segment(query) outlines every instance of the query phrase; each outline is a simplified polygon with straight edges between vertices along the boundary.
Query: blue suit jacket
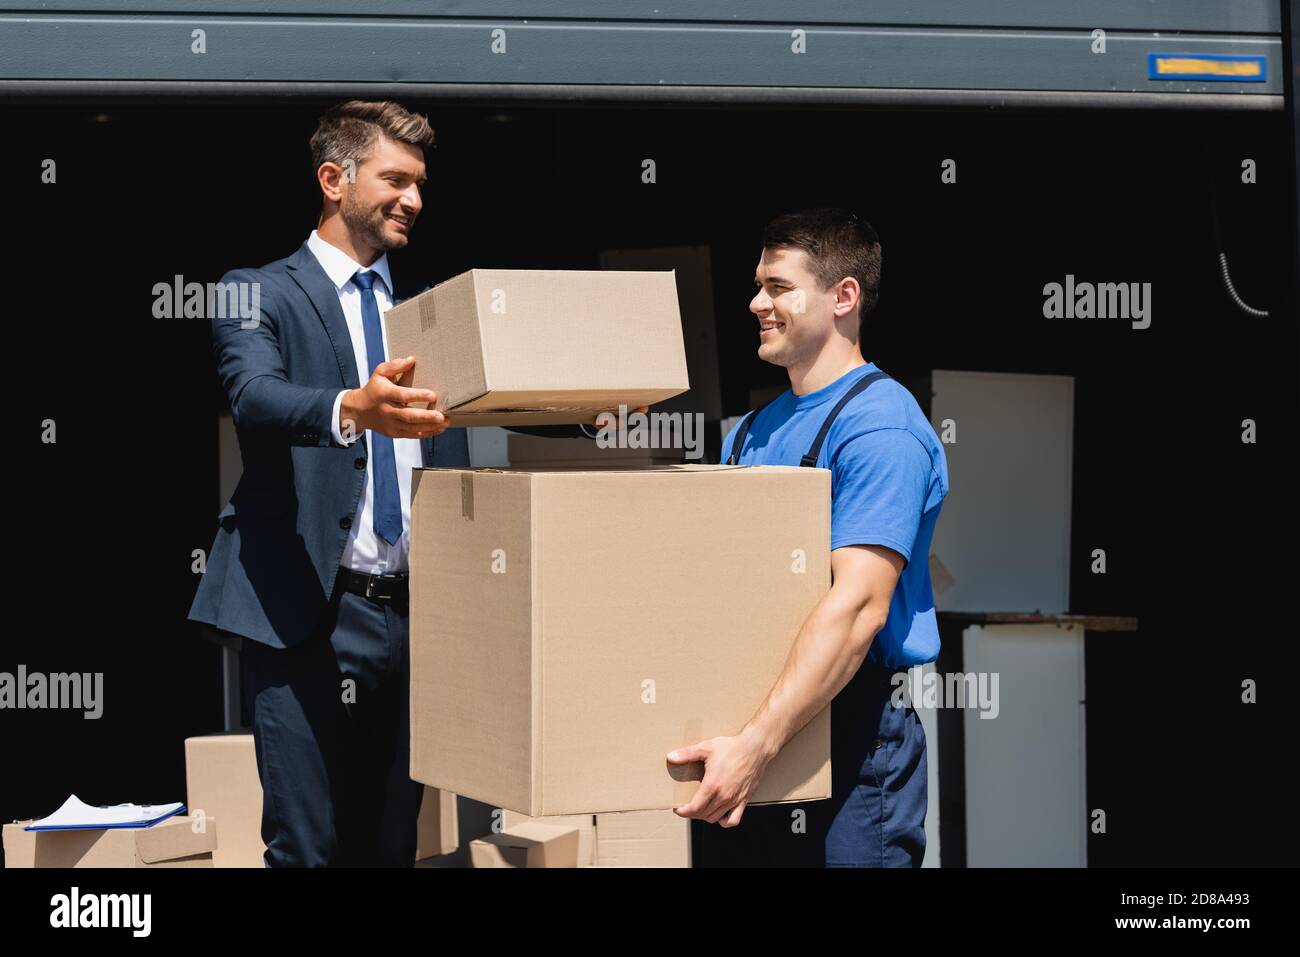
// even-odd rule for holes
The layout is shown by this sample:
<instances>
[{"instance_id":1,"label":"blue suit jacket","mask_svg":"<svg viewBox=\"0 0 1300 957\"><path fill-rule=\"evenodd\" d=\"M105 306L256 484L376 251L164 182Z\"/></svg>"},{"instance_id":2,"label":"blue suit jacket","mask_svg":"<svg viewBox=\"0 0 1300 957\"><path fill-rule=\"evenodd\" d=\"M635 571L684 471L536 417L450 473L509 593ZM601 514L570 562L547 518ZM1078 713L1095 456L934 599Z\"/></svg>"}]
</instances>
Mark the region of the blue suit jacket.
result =
<instances>
[{"instance_id":1,"label":"blue suit jacket","mask_svg":"<svg viewBox=\"0 0 1300 957\"><path fill-rule=\"evenodd\" d=\"M260 318L254 328L242 329L239 317L211 320L216 367L231 408L245 470L229 503L219 513L220 524L188 618L279 648L293 647L311 634L332 593L344 549L366 483L366 443L343 447L333 441L330 418L338 390L360 388L353 348L336 289L305 243L291 256L258 269L237 269L226 274L221 282L260 282ZM425 466L469 466L466 430L449 428L443 435L421 441Z\"/></svg>"}]
</instances>

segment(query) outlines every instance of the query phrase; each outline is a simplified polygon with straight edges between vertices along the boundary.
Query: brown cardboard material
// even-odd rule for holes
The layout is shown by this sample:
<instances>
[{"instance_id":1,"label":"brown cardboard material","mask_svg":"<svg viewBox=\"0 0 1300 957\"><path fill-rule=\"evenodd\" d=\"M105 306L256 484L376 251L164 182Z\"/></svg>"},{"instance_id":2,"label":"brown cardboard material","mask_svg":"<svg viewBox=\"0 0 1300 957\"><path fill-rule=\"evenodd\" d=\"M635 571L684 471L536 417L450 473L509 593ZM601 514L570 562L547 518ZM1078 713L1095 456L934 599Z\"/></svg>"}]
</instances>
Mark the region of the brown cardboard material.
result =
<instances>
[{"instance_id":1,"label":"brown cardboard material","mask_svg":"<svg viewBox=\"0 0 1300 957\"><path fill-rule=\"evenodd\" d=\"M220 841L213 854L213 866L223 868L263 868L265 847L261 837L263 792L258 774L252 733L233 732L192 737L185 740L187 811L192 815L202 813L219 818L223 823Z\"/></svg>"},{"instance_id":2,"label":"brown cardboard material","mask_svg":"<svg viewBox=\"0 0 1300 957\"><path fill-rule=\"evenodd\" d=\"M222 868L263 868L265 847L261 837L263 793L257 768L253 736L246 732L227 732L188 738L185 742L187 793L187 810L192 817L200 812L222 820L221 838L213 852L212 866ZM425 786L417 827L417 860L454 852L458 847L458 822L455 796Z\"/></svg>"},{"instance_id":3,"label":"brown cardboard material","mask_svg":"<svg viewBox=\"0 0 1300 957\"><path fill-rule=\"evenodd\" d=\"M147 828L106 828L86 830L24 831L30 820L4 824L3 839L6 868L78 868L213 867L213 851L218 844L216 819L210 815L202 820L179 814Z\"/></svg>"},{"instance_id":4,"label":"brown cardboard material","mask_svg":"<svg viewBox=\"0 0 1300 957\"><path fill-rule=\"evenodd\" d=\"M454 794L426 786L423 793L417 825L417 844L416 861L455 852L459 846L457 802Z\"/></svg>"},{"instance_id":5,"label":"brown cardboard material","mask_svg":"<svg viewBox=\"0 0 1300 957\"><path fill-rule=\"evenodd\" d=\"M530 818L513 811L503 810L501 819L504 830L511 830L521 823L531 821L576 829L579 833L578 867L657 867L686 868L692 866L690 821L677 815L671 810L657 810Z\"/></svg>"},{"instance_id":6,"label":"brown cardboard material","mask_svg":"<svg viewBox=\"0 0 1300 957\"><path fill-rule=\"evenodd\" d=\"M492 867L505 868L572 868L578 865L579 836L577 829L532 821L524 821L507 830L472 841L470 847L471 863L474 868Z\"/></svg>"},{"instance_id":7,"label":"brown cardboard material","mask_svg":"<svg viewBox=\"0 0 1300 957\"><path fill-rule=\"evenodd\" d=\"M597 866L606 867L688 868L692 866L690 820L679 816L670 809L600 814L597 818Z\"/></svg>"},{"instance_id":8,"label":"brown cardboard material","mask_svg":"<svg viewBox=\"0 0 1300 957\"><path fill-rule=\"evenodd\" d=\"M597 862L596 815L563 815L534 818L506 809L501 810L501 828L503 832L512 830L522 823L535 822L576 830L579 835L579 844L576 857L576 867L594 867Z\"/></svg>"},{"instance_id":9,"label":"brown cardboard material","mask_svg":"<svg viewBox=\"0 0 1300 957\"><path fill-rule=\"evenodd\" d=\"M425 469L414 473L411 577L411 777L492 805L535 816L672 808L687 803L698 787L700 766L669 766L665 754L676 747L741 730L771 688L805 619L829 588L829 472L817 468L687 466L627 472L504 472L497 470ZM830 709L823 710L771 762L751 804L828 798L830 791Z\"/></svg>"},{"instance_id":10,"label":"brown cardboard material","mask_svg":"<svg viewBox=\"0 0 1300 957\"><path fill-rule=\"evenodd\" d=\"M503 426L593 422L599 411L652 404L686 391L690 387L673 272L473 269L391 308L384 316L390 357L415 356L415 372L400 384L438 393L437 408L450 414L454 426Z\"/></svg>"}]
</instances>

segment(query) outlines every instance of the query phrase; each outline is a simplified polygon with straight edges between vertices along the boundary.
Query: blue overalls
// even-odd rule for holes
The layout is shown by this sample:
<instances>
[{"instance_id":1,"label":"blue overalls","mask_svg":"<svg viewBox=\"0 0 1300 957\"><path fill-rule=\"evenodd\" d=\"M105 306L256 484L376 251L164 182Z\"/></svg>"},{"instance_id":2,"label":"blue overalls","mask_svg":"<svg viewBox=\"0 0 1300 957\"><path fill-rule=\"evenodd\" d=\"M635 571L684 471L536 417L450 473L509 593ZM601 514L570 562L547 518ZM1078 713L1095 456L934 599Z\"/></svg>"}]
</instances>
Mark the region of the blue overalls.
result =
<instances>
[{"instance_id":1,"label":"blue overalls","mask_svg":"<svg viewBox=\"0 0 1300 957\"><path fill-rule=\"evenodd\" d=\"M832 701L831 728L832 795L829 800L808 805L808 834L824 835L826 867L921 867L926 841L924 825L928 800L926 737L918 715L910 705L893 706L893 670L875 661L875 645L856 674ZM827 434L844 405L878 379L889 377L878 371L861 378L833 407L800 465L814 468ZM739 424L728 463L736 464L750 425L762 409L758 409ZM899 671L901 683L907 673Z\"/></svg>"}]
</instances>

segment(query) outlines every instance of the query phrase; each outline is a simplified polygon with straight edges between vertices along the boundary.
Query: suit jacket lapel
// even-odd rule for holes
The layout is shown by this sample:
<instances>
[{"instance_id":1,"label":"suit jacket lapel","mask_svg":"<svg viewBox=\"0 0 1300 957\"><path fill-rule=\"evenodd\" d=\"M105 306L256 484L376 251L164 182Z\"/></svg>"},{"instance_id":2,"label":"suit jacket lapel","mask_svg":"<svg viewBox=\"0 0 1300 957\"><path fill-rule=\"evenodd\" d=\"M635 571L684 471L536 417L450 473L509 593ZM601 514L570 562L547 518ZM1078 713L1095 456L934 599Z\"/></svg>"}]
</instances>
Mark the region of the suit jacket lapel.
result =
<instances>
[{"instance_id":1,"label":"suit jacket lapel","mask_svg":"<svg viewBox=\"0 0 1300 957\"><path fill-rule=\"evenodd\" d=\"M305 242L288 261L289 274L311 301L331 341L336 357L344 386L348 388L360 388L355 354L336 288Z\"/></svg>"}]
</instances>

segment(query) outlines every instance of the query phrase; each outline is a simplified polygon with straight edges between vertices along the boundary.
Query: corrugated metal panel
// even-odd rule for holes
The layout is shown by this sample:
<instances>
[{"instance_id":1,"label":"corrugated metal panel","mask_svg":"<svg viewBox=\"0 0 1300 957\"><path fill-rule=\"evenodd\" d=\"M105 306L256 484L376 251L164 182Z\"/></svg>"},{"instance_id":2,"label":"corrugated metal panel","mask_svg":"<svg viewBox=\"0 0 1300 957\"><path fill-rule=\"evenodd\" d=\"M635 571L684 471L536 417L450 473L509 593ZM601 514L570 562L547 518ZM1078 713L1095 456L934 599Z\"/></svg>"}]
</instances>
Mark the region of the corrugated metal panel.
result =
<instances>
[{"instance_id":1,"label":"corrugated metal panel","mask_svg":"<svg viewBox=\"0 0 1300 957\"><path fill-rule=\"evenodd\" d=\"M337 0L55 0L0 0L0 10L45 12L226 13L266 15L391 16L527 19L581 19L667 21L763 22L799 24L829 23L865 25L939 25L980 27L1026 27L1147 30L1277 34L1280 30L1280 5L1274 0L999 0L798 0L613 0Z\"/></svg>"},{"instance_id":2,"label":"corrugated metal panel","mask_svg":"<svg viewBox=\"0 0 1300 957\"><path fill-rule=\"evenodd\" d=\"M0 77L14 79L215 80L769 86L928 89L1185 92L1275 94L1282 92L1280 40L1182 35L1174 40L1143 34L1110 32L1105 54L1093 53L1088 35L1082 32L825 27L806 30L806 52L795 53L788 28L590 23L515 24L500 29L484 23L394 19L86 17L7 17L0 17ZM1262 54L1269 63L1267 83L1148 79L1147 54L1153 52ZM192 31L204 30L206 53L192 52Z\"/></svg>"},{"instance_id":3,"label":"corrugated metal panel","mask_svg":"<svg viewBox=\"0 0 1300 957\"><path fill-rule=\"evenodd\" d=\"M732 103L787 101L842 103L974 100L989 105L1015 105L1019 94L1037 94L1060 106L1114 105L1086 95L1137 94L1133 106L1187 106L1197 94L1205 107L1279 107L1283 73L1278 5L1260 0L1104 0L1086 5L1064 0L879 0L873 3L817 0L795 8L783 0L728 2L554 0L546 5L512 0L391 0L383 4L353 0L122 0L95 4L90 0L0 0L0 92L76 94L78 82L131 84L152 80L174 90L199 81L198 94L219 92L216 83L261 84L260 92L286 91L289 84L415 84L431 95L650 100L662 89L670 99L723 97ZM1194 56L1254 55L1263 59L1264 81L1153 78L1147 59L1152 53ZM1093 52L1092 27L1107 30L1105 53ZM194 31L202 31L205 50L194 50Z\"/></svg>"}]
</instances>

